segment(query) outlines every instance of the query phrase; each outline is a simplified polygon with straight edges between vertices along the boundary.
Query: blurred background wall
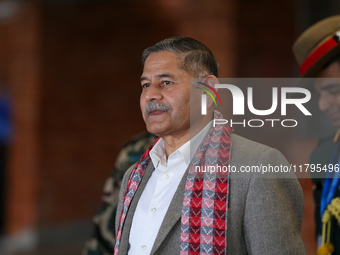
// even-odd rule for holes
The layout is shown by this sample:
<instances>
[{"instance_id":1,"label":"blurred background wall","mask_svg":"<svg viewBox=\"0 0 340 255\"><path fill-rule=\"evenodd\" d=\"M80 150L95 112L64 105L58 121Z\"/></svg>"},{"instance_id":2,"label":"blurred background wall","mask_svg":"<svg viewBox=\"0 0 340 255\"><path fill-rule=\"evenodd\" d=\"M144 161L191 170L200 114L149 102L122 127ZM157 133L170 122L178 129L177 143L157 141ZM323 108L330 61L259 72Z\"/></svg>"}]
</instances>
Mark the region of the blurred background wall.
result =
<instances>
[{"instance_id":1,"label":"blurred background wall","mask_svg":"<svg viewBox=\"0 0 340 255\"><path fill-rule=\"evenodd\" d=\"M338 1L295 0L179 0L139 1L135 0L97 1L56 0L44 1L0 1L0 102L3 106L0 126L4 131L1 138L0 175L0 254L79 254L91 230L91 219L99 205L104 180L109 176L120 146L131 137L145 129L139 107L141 63L140 58L143 49L169 36L178 35L190 36L205 43L216 56L220 66L220 77L299 77L298 70L291 49L294 40L305 28L323 18L340 12ZM279 149L294 164L306 163L320 133L298 130L293 136L272 132L251 132L245 128L235 131L247 137ZM315 254L312 188L310 179L300 179L305 194L305 212L303 226L303 237L309 254ZM268 91L258 91L265 95Z\"/></svg>"}]
</instances>

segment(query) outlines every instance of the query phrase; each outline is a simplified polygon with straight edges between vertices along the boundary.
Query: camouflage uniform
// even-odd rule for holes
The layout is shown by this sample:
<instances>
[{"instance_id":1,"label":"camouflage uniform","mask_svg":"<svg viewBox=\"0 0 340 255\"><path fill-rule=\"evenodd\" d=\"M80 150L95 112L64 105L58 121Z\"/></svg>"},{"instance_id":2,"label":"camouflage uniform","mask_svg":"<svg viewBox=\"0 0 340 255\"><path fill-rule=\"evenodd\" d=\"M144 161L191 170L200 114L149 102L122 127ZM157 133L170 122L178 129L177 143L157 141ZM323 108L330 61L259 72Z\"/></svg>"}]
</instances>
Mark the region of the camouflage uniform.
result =
<instances>
[{"instance_id":1,"label":"camouflage uniform","mask_svg":"<svg viewBox=\"0 0 340 255\"><path fill-rule=\"evenodd\" d=\"M133 138L124 145L119 153L115 163L114 170L111 177L107 179L103 190L102 203L101 207L93 218L94 226L94 230L91 236L86 243L81 255L112 255L115 241L115 219L119 193L121 182L126 170L133 164L138 161L143 154L154 141L157 137L154 135L145 132Z\"/></svg>"}]
</instances>

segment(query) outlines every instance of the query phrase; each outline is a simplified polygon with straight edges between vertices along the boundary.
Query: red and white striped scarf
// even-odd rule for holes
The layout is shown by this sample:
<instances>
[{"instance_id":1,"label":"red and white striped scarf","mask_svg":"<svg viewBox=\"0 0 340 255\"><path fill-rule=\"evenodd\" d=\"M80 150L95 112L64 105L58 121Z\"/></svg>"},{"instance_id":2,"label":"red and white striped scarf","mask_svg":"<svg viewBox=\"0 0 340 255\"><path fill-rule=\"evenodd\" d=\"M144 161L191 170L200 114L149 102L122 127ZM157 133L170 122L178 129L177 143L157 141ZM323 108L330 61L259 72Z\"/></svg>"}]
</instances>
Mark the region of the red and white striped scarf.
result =
<instances>
[{"instance_id":1,"label":"red and white striped scarf","mask_svg":"<svg viewBox=\"0 0 340 255\"><path fill-rule=\"evenodd\" d=\"M227 220L228 204L229 182L229 176L228 172L218 171L213 172L207 171L195 171L199 168L206 169L210 166L214 166L217 170L217 166L226 168L229 164L230 158L231 144L230 137L232 130L228 124L212 127L210 132L196 152L190 164L184 194L181 222L181 255L215 255L226 254L227 248ZM135 194L147 167L151 160L149 153L158 140L158 138L143 155L132 171L129 177L123 202L123 209L119 221L114 251L114 255L118 255L119 248L122 231L125 219L132 199ZM223 119L223 115L216 110L214 112L214 119Z\"/></svg>"}]
</instances>

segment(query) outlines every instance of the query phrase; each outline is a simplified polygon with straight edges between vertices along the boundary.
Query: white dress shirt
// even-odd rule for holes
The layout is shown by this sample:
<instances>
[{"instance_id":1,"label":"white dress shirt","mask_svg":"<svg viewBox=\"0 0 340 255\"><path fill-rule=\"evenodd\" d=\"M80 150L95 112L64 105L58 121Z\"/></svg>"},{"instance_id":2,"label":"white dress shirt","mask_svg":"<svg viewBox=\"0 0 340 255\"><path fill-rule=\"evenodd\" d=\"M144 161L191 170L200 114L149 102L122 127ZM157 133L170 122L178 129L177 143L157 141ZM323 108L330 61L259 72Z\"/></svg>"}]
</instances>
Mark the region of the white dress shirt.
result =
<instances>
[{"instance_id":1,"label":"white dress shirt","mask_svg":"<svg viewBox=\"0 0 340 255\"><path fill-rule=\"evenodd\" d=\"M198 147L211 129L212 122L210 122L194 137L175 151L166 160L164 141L161 137L150 152L150 157L155 168L147 183L143 192L138 202L133 218L129 239L130 247L128 255L150 254L155 240L170 203L187 168Z\"/></svg>"}]
</instances>

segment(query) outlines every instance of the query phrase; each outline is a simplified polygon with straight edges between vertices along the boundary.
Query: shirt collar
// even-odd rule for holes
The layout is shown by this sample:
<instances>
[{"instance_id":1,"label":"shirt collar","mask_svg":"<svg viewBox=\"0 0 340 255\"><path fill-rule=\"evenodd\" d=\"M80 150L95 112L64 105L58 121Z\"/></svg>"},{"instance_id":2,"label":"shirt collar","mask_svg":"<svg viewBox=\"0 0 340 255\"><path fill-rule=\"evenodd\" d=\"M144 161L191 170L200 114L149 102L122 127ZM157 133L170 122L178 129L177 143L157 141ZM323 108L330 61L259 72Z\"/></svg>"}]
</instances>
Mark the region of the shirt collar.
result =
<instances>
[{"instance_id":1,"label":"shirt collar","mask_svg":"<svg viewBox=\"0 0 340 255\"><path fill-rule=\"evenodd\" d=\"M161 163L161 165L166 165L166 157L164 145L164 141L163 138L160 138L151 150L149 155L150 155L152 161L155 168L158 167L158 164Z\"/></svg>"},{"instance_id":2,"label":"shirt collar","mask_svg":"<svg viewBox=\"0 0 340 255\"><path fill-rule=\"evenodd\" d=\"M190 140L177 149L176 152L178 151L180 152L184 159L186 164L189 165L189 164L195 153L205 137L207 136L211 129L212 125L212 121L210 121L203 129ZM150 152L150 156L152 161L155 168L158 167L159 162L162 166L167 166L167 162L163 138L160 138L151 150Z\"/></svg>"}]
</instances>

